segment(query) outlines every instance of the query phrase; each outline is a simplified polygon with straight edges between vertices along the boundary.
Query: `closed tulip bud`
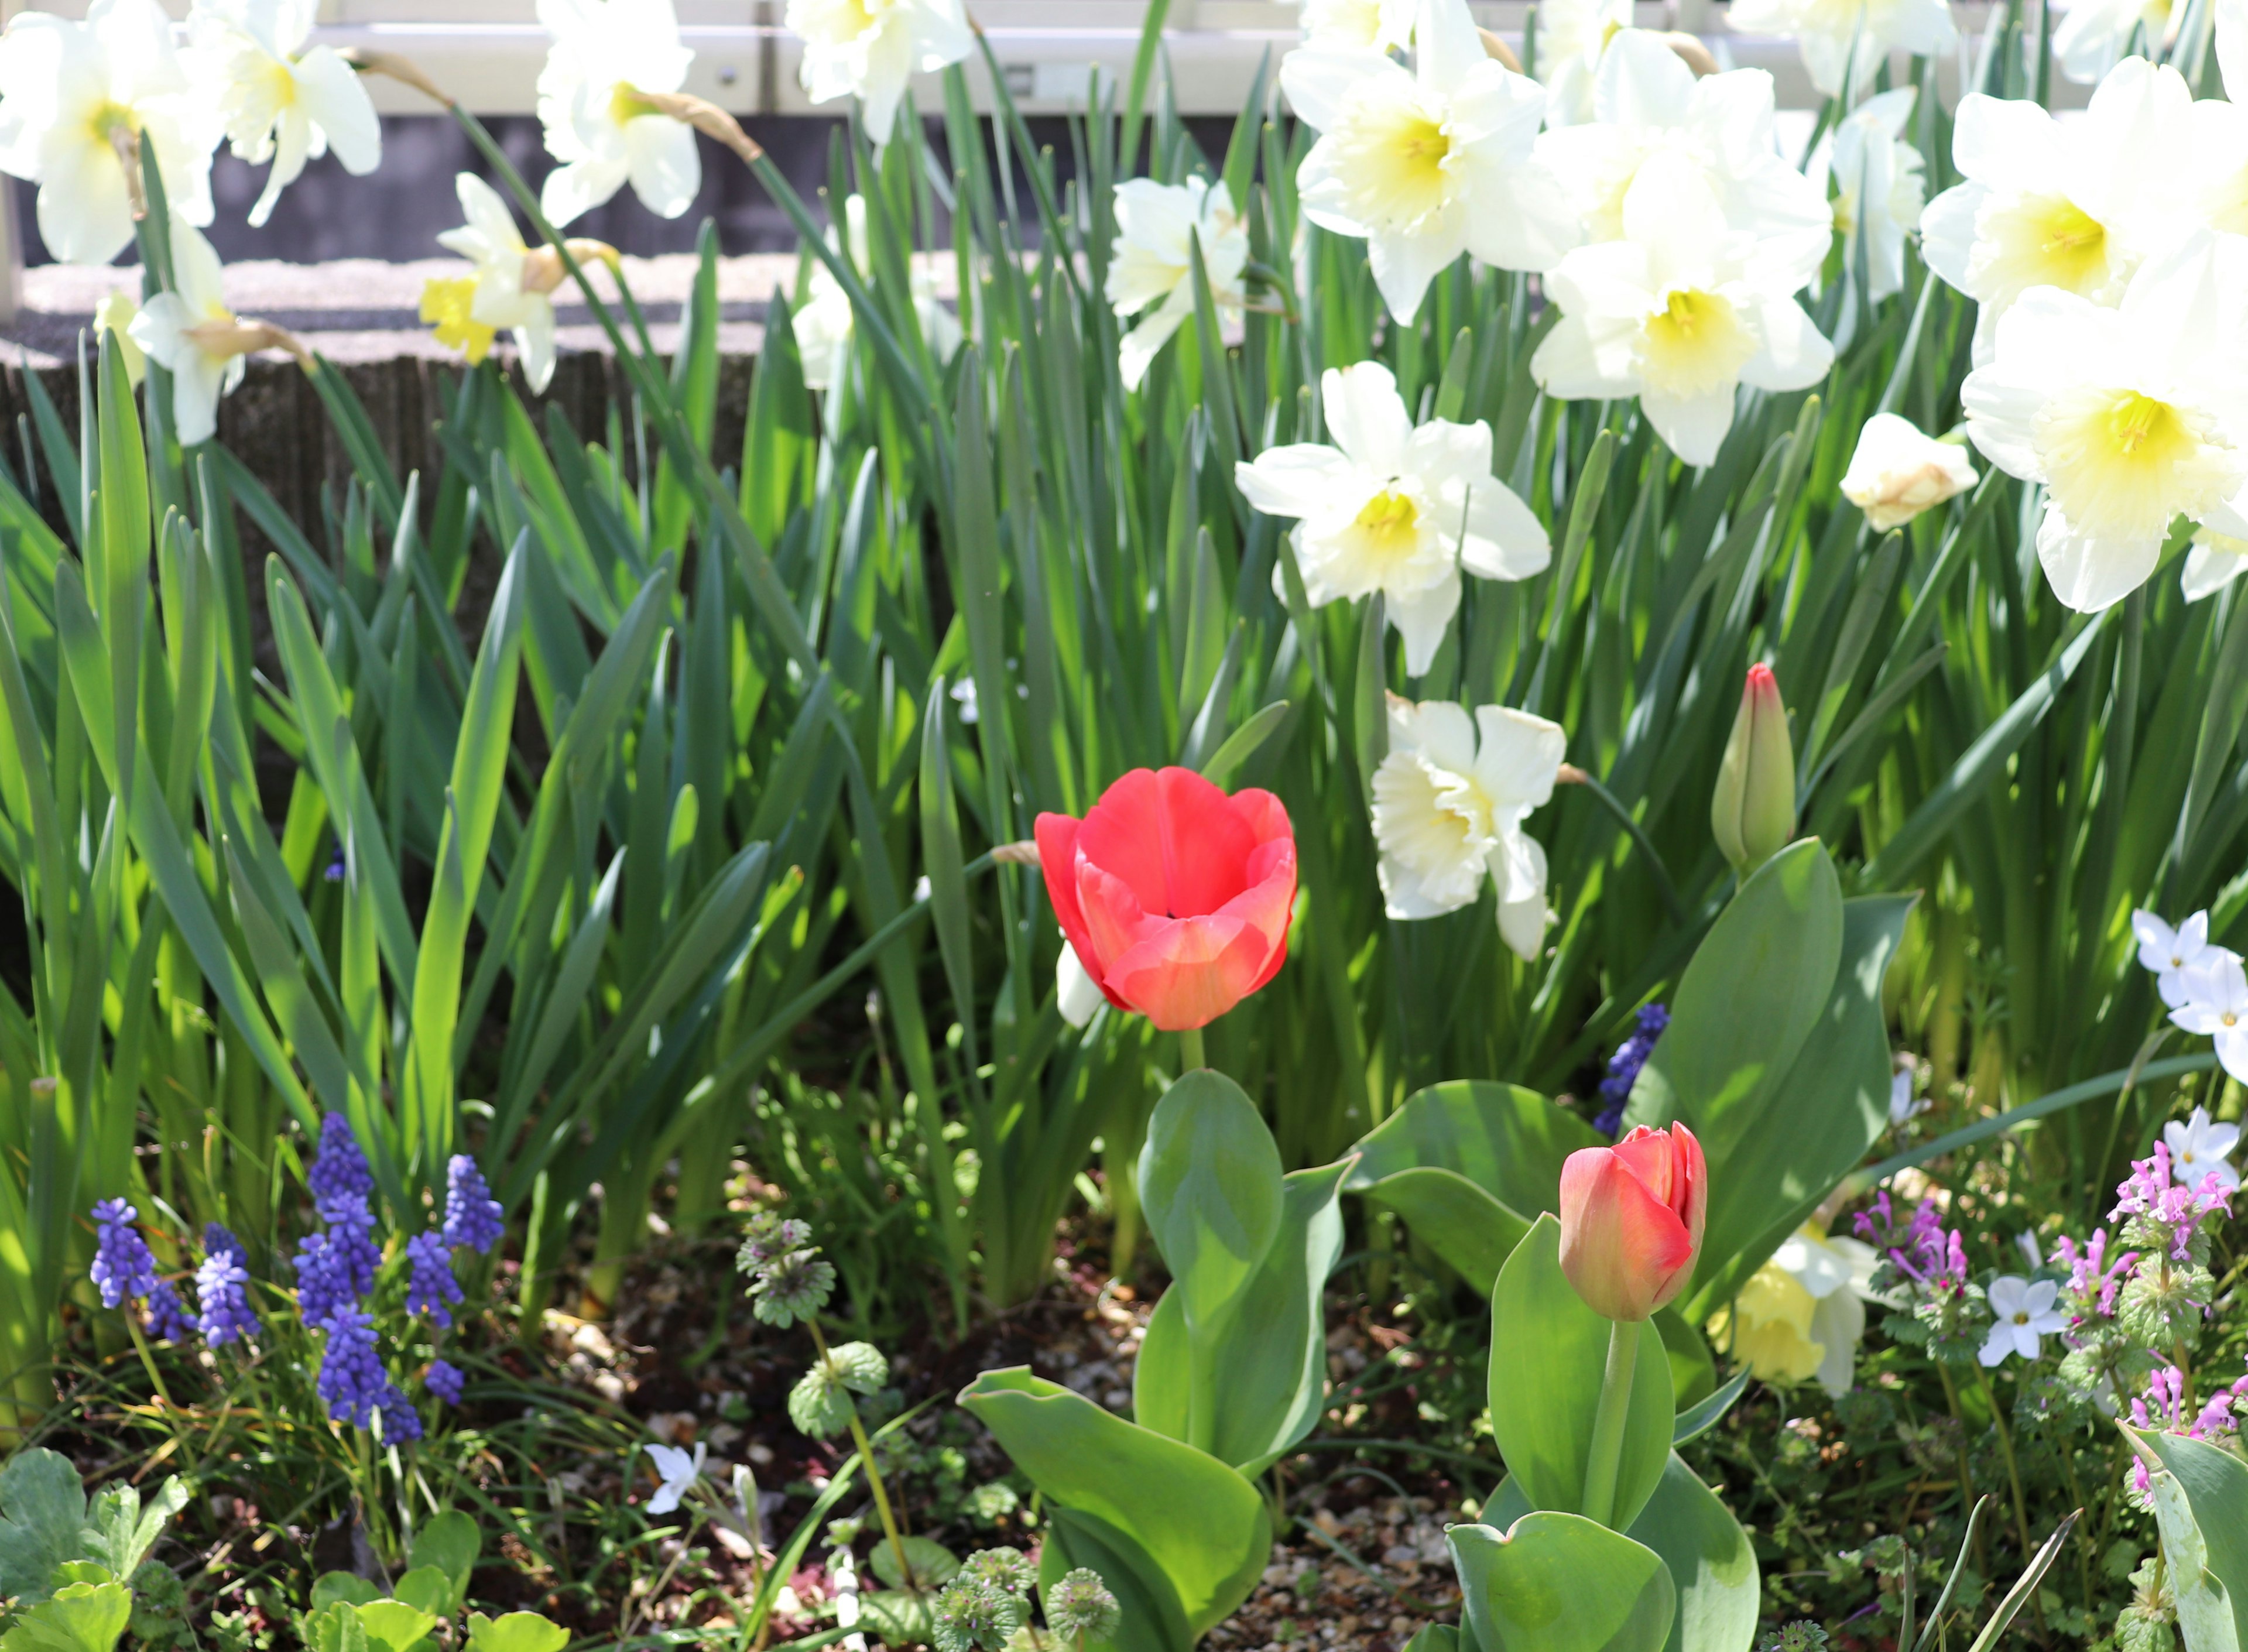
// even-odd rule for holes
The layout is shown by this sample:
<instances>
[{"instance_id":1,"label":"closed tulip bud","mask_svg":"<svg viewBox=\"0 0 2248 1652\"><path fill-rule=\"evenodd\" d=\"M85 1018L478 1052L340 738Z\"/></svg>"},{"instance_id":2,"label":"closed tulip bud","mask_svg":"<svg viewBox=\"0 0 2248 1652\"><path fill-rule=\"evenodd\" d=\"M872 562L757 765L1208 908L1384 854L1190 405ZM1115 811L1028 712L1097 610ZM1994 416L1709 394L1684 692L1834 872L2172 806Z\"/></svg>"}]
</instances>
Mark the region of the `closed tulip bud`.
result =
<instances>
[{"instance_id":1,"label":"closed tulip bud","mask_svg":"<svg viewBox=\"0 0 2248 1652\"><path fill-rule=\"evenodd\" d=\"M1712 830L1722 853L1744 878L1792 840L1796 830L1795 766L1785 709L1771 668L1758 662L1748 670L1740 707L1724 755L1711 805Z\"/></svg>"},{"instance_id":2,"label":"closed tulip bud","mask_svg":"<svg viewBox=\"0 0 2248 1652\"><path fill-rule=\"evenodd\" d=\"M1664 1129L1636 1128L1613 1147L1582 1149L1571 1155L1563 1167L1559 1188L1559 1263L1565 1275L1588 1306L1611 1320L1643 1320L1678 1296L1691 1278L1703 1239L1708 1199L1705 1157L1691 1132L1682 1122Z\"/></svg>"}]
</instances>

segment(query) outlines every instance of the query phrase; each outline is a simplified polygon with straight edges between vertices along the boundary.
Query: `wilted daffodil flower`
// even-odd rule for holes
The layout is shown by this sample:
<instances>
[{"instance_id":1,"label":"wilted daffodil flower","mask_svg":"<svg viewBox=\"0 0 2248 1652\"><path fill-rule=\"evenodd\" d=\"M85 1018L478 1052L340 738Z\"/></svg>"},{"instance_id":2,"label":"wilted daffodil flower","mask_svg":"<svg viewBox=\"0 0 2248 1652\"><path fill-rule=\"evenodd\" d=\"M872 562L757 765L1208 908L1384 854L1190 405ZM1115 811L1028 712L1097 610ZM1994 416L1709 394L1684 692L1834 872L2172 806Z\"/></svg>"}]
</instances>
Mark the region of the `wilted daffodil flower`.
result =
<instances>
[{"instance_id":1,"label":"wilted daffodil flower","mask_svg":"<svg viewBox=\"0 0 2248 1652\"><path fill-rule=\"evenodd\" d=\"M676 93L685 83L694 54L682 45L671 0L538 0L538 18L554 38L538 83L538 109L548 152L562 164L547 175L541 190L541 213L558 228L611 199L628 180L643 205L661 218L676 218L685 212L701 186L700 161L693 127L650 101L648 93Z\"/></svg>"},{"instance_id":2,"label":"wilted daffodil flower","mask_svg":"<svg viewBox=\"0 0 2248 1652\"><path fill-rule=\"evenodd\" d=\"M1723 757L1712 801L1712 831L1722 853L1743 879L1793 839L1796 824L1795 769L1786 711L1771 668L1760 662L1749 668L1739 709Z\"/></svg>"},{"instance_id":3,"label":"wilted daffodil flower","mask_svg":"<svg viewBox=\"0 0 2248 1652\"><path fill-rule=\"evenodd\" d=\"M1462 568L1490 579L1523 579L1544 571L1550 560L1550 541L1534 513L1493 473L1491 427L1434 420L1415 428L1388 367L1363 361L1322 376L1322 408L1334 446L1299 442L1275 448L1237 466L1236 480L1248 503L1265 514L1299 518L1291 539L1308 601L1314 606L1382 593L1388 619L1404 639L1408 675L1429 670L1460 602Z\"/></svg>"},{"instance_id":4,"label":"wilted daffodil flower","mask_svg":"<svg viewBox=\"0 0 2248 1652\"><path fill-rule=\"evenodd\" d=\"M521 353L525 378L533 392L543 392L552 377L555 361L555 314L551 295L565 280L567 270L553 247L528 248L500 195L482 179L464 172L456 177L456 194L467 223L436 237L442 245L469 260L473 267L466 279L473 284L464 320L460 319L457 287L437 291L424 288L425 319L434 309L442 330L453 331L467 348L477 338L468 327L511 328ZM588 239L568 242L571 255L583 265L596 259L614 266L619 258L614 248Z\"/></svg>"},{"instance_id":5,"label":"wilted daffodil flower","mask_svg":"<svg viewBox=\"0 0 2248 1652\"><path fill-rule=\"evenodd\" d=\"M1840 97L1847 85L1861 89L1871 84L1875 72L1895 50L1931 58L1951 49L1957 38L1947 0L1735 0L1727 11L1727 26L1736 33L1772 35L1794 38L1814 86L1827 97Z\"/></svg>"},{"instance_id":6,"label":"wilted daffodil flower","mask_svg":"<svg viewBox=\"0 0 2248 1652\"><path fill-rule=\"evenodd\" d=\"M2114 310L2058 287L2041 287L2019 298L1999 322L1992 359L1969 375L1961 393L1970 439L2000 469L2046 489L2037 552L2056 597L2072 610L2095 612L2129 594L2151 575L2173 521L2183 517L2231 535L2248 535L2248 457L2240 446L2248 431L2232 358L2242 346L2248 298L2248 248L2202 231L2138 273Z\"/></svg>"},{"instance_id":7,"label":"wilted daffodil flower","mask_svg":"<svg viewBox=\"0 0 2248 1652\"><path fill-rule=\"evenodd\" d=\"M333 150L346 171L359 176L373 172L380 161L380 127L371 99L353 68L331 47L306 45L317 11L316 0L197 0L188 17L193 44L187 66L215 101L218 118L235 156L252 165L271 163L265 186L247 217L252 228L266 223L283 190L300 175L307 161Z\"/></svg>"},{"instance_id":8,"label":"wilted daffodil flower","mask_svg":"<svg viewBox=\"0 0 2248 1652\"><path fill-rule=\"evenodd\" d=\"M1546 923L1546 860L1542 847L1522 830L1526 815L1549 800L1566 751L1566 736L1559 724L1528 713L1495 705L1477 707L1472 722L1465 708L1449 702L1413 703L1392 695L1388 702L1388 751L1373 778L1373 824L1381 855L1376 871L1390 918L1425 919L1462 908L1479 897L1486 874L1497 883L1501 936L1519 957L1536 957Z\"/></svg>"},{"instance_id":9,"label":"wilted daffodil flower","mask_svg":"<svg viewBox=\"0 0 2248 1652\"><path fill-rule=\"evenodd\" d=\"M878 147L892 135L910 76L934 72L965 58L974 48L974 36L960 0L788 0L785 26L803 38L802 85L815 105L853 94L861 100L867 135Z\"/></svg>"},{"instance_id":10,"label":"wilted daffodil flower","mask_svg":"<svg viewBox=\"0 0 2248 1652\"><path fill-rule=\"evenodd\" d=\"M154 145L171 212L192 225L210 223L209 164L217 134L206 107L196 103L173 40L170 22L151 0L93 0L83 24L39 10L20 12L0 38L0 169L39 186L36 209L41 237L52 255L64 262L105 264L129 243L141 208L139 148L143 141Z\"/></svg>"},{"instance_id":11,"label":"wilted daffodil flower","mask_svg":"<svg viewBox=\"0 0 2248 1652\"><path fill-rule=\"evenodd\" d=\"M1895 414L1881 413L1868 419L1839 489L1843 496L1864 512L1868 525L1879 533L1900 527L1972 486L1978 476L1962 443L1928 437L1909 421Z\"/></svg>"},{"instance_id":12,"label":"wilted daffodil flower","mask_svg":"<svg viewBox=\"0 0 2248 1652\"><path fill-rule=\"evenodd\" d=\"M1791 391L1819 382L1833 363L1833 347L1792 298L1802 278L1780 244L1729 229L1697 165L1665 153L1642 165L1623 203L1624 238L1578 248L1546 278L1546 288L1563 315L1532 357L1532 376L1549 395L1569 400L1606 400L1637 395L1645 417L1680 458L1696 467L1712 463L1732 423L1738 386Z\"/></svg>"},{"instance_id":13,"label":"wilted daffodil flower","mask_svg":"<svg viewBox=\"0 0 2248 1652\"><path fill-rule=\"evenodd\" d=\"M1299 169L1298 182L1306 218L1333 234L1365 239L1374 278L1392 316L1410 321L1431 279L1465 253L1509 270L1546 271L1574 239L1571 212L1553 177L1531 154L1546 101L1539 86L1489 58L1463 0L1420 0L1411 71L1374 51L1311 45L1291 52L1281 66L1282 88L1297 114L1321 134Z\"/></svg>"},{"instance_id":14,"label":"wilted daffodil flower","mask_svg":"<svg viewBox=\"0 0 2248 1652\"><path fill-rule=\"evenodd\" d=\"M127 333L145 353L172 374L173 420L178 441L189 448L215 435L219 399L243 381L248 354L260 349L284 347L309 367L312 360L301 343L277 326L237 317L223 302L221 262L205 237L192 226L175 217L171 227L171 250L175 290L154 295L132 319Z\"/></svg>"},{"instance_id":15,"label":"wilted daffodil flower","mask_svg":"<svg viewBox=\"0 0 2248 1652\"><path fill-rule=\"evenodd\" d=\"M1243 275L1250 256L1246 230L1224 187L1196 176L1176 185L1149 179L1137 179L1115 186L1117 243L1107 273L1105 296L1120 319L1147 312L1120 346L1120 371L1126 389L1137 389L1155 354L1196 310L1190 250L1197 240L1213 300L1222 313L1238 315L1246 298Z\"/></svg>"}]
</instances>

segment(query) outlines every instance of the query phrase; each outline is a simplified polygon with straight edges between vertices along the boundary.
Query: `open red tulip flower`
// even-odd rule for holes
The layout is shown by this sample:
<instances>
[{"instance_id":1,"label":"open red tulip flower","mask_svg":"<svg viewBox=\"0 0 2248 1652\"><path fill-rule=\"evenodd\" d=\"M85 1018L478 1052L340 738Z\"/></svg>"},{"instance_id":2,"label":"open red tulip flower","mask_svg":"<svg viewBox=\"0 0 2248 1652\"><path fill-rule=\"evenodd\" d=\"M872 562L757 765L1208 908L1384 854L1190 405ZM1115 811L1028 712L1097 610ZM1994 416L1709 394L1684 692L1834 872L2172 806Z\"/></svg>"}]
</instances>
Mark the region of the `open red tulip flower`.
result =
<instances>
[{"instance_id":1,"label":"open red tulip flower","mask_svg":"<svg viewBox=\"0 0 2248 1652\"><path fill-rule=\"evenodd\" d=\"M1690 1130L1681 1122L1664 1129L1635 1128L1613 1147L1581 1149L1568 1156L1559 1182L1559 1264L1582 1299L1610 1320L1643 1320L1678 1296L1691 1278L1703 1237L1707 1197L1707 1171L1703 1153Z\"/></svg>"},{"instance_id":2,"label":"open red tulip flower","mask_svg":"<svg viewBox=\"0 0 2248 1652\"><path fill-rule=\"evenodd\" d=\"M1063 931L1086 970L1113 1005L1144 1015L1159 1029L1174 1032L1202 1028L1271 980L1285 962L1287 932L1297 882L1296 848L1288 816L1277 797L1256 788L1229 794L1191 770L1131 771L1111 785L1083 819L1051 812L1037 817L1036 840L1048 893Z\"/></svg>"}]
</instances>

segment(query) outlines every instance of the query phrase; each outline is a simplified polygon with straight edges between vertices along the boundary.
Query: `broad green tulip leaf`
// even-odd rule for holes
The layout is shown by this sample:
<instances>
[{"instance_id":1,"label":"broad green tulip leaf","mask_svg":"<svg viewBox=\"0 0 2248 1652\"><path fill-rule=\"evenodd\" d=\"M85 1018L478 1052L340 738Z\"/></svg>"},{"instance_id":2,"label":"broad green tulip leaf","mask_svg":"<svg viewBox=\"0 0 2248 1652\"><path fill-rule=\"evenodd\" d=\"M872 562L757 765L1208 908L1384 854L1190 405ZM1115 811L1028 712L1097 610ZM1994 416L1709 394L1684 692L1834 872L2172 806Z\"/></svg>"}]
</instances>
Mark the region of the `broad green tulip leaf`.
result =
<instances>
[{"instance_id":1,"label":"broad green tulip leaf","mask_svg":"<svg viewBox=\"0 0 2248 1652\"><path fill-rule=\"evenodd\" d=\"M383 1598L355 1607L371 1646L388 1649L388 1652L408 1652L437 1621L437 1615L404 1601Z\"/></svg>"},{"instance_id":2,"label":"broad green tulip leaf","mask_svg":"<svg viewBox=\"0 0 2248 1652\"><path fill-rule=\"evenodd\" d=\"M1488 1294L1506 1257L1539 1211L1557 1209L1560 1167L1571 1152L1604 1143L1587 1124L1535 1093L1512 1085L1456 1080L1421 1090L1358 1143L1359 1160L1344 1189L1377 1200L1405 1219L1415 1235L1481 1293Z\"/></svg>"},{"instance_id":3,"label":"broad green tulip leaf","mask_svg":"<svg viewBox=\"0 0 2248 1652\"><path fill-rule=\"evenodd\" d=\"M961 1395L959 1403L986 1425L1058 1513L1066 1511L1106 1541L1129 1542L1143 1552L1153 1571L1175 1594L1178 1612L1196 1637L1232 1612L1252 1589L1269 1558L1271 1530L1264 1498L1247 1479L1211 1456L1120 1418L1072 1391L1018 1369L986 1372Z\"/></svg>"},{"instance_id":4,"label":"broad green tulip leaf","mask_svg":"<svg viewBox=\"0 0 2248 1652\"><path fill-rule=\"evenodd\" d=\"M1532 1505L1544 1511L1577 1511L1584 1505L1586 1467L1606 1365L1611 1323L1585 1305L1559 1268L1558 1219L1543 1214L1502 1270L1493 1293L1489 1394L1495 1443ZM1675 1404L1671 1374L1660 1333L1650 1322L1641 1322L1614 1497L1614 1524L1626 1529L1661 1479L1669 1452Z\"/></svg>"},{"instance_id":5,"label":"broad green tulip leaf","mask_svg":"<svg viewBox=\"0 0 2248 1652\"><path fill-rule=\"evenodd\" d=\"M1758 1619L1761 1586L1753 1551L1744 1531L1724 1505L1674 1452L1655 1492L1625 1535L1662 1556L1677 1594L1677 1609L1668 1641L1668 1652L1744 1652L1752 1642ZM1499 1485L1482 1513L1486 1525L1503 1530L1532 1511L1517 1481L1511 1476Z\"/></svg>"},{"instance_id":6,"label":"broad green tulip leaf","mask_svg":"<svg viewBox=\"0 0 2248 1652\"><path fill-rule=\"evenodd\" d=\"M112 1652L126 1628L131 1614L131 1594L125 1585L113 1580L101 1583L72 1582L21 1615L0 1641L0 1652Z\"/></svg>"},{"instance_id":7,"label":"broad green tulip leaf","mask_svg":"<svg viewBox=\"0 0 2248 1652\"><path fill-rule=\"evenodd\" d=\"M1765 1118L1829 1000L1841 956L1844 907L1833 864L1820 843L1806 838L1782 850L1750 877L1717 919L1689 962L1672 998L1670 1019L1634 1086L1626 1122L1656 1127L1683 1118L1700 1141L1712 1171L1712 1207L1725 1188L1724 1167ZM1751 1190L1770 1208L1770 1190Z\"/></svg>"},{"instance_id":8,"label":"broad green tulip leaf","mask_svg":"<svg viewBox=\"0 0 2248 1652\"><path fill-rule=\"evenodd\" d=\"M1211 1454L1252 1479L1311 1430L1324 1402L1326 1371L1322 1300L1325 1283L1341 1251L1344 1232L1336 1199L1350 1163L1345 1162L1296 1172L1285 1178L1284 1209L1279 1233L1218 1337L1214 1364L1220 1374ZM1187 1437L1190 1348L1182 1297L1173 1290L1157 1302L1134 1367L1134 1416L1140 1425L1178 1440Z\"/></svg>"},{"instance_id":9,"label":"broad green tulip leaf","mask_svg":"<svg viewBox=\"0 0 2248 1652\"><path fill-rule=\"evenodd\" d=\"M1687 1308L1688 1321L1697 1324L1728 1301L1862 1161L1888 1126L1888 1093L1893 1071L1882 1003L1883 978L1901 944L1914 895L1861 898L1844 902L1842 956L1828 1003L1779 1090L1766 1099L1751 1132L1721 1161L1710 1154L1710 1189L1703 1250Z\"/></svg>"},{"instance_id":10,"label":"broad green tulip leaf","mask_svg":"<svg viewBox=\"0 0 2248 1652\"><path fill-rule=\"evenodd\" d=\"M2248 1465L2220 1449L2191 1438L2125 1427L2133 1445L2158 1460L2161 1467L2148 1466L2163 1552L2171 1576L2186 1652L2240 1652L2248 1648Z\"/></svg>"},{"instance_id":11,"label":"broad green tulip leaf","mask_svg":"<svg viewBox=\"0 0 2248 1652\"><path fill-rule=\"evenodd\" d=\"M1672 1306L1659 1311L1651 1320L1663 1341L1672 1374L1676 1405L1682 1409L1697 1404L1711 1394L1717 1386L1714 1358L1704 1336Z\"/></svg>"},{"instance_id":12,"label":"broad green tulip leaf","mask_svg":"<svg viewBox=\"0 0 2248 1652\"><path fill-rule=\"evenodd\" d=\"M443 1614L449 1616L459 1610L480 1551L481 1539L475 1519L462 1510L447 1510L434 1516L415 1533L409 1553L410 1568L436 1567L451 1580L450 1603Z\"/></svg>"},{"instance_id":13,"label":"broad green tulip leaf","mask_svg":"<svg viewBox=\"0 0 2248 1652\"><path fill-rule=\"evenodd\" d=\"M339 1601L354 1606L368 1603L382 1598L381 1591L373 1581L344 1571L330 1571L320 1575L314 1583L311 1598L311 1610L315 1615Z\"/></svg>"},{"instance_id":14,"label":"broad green tulip leaf","mask_svg":"<svg viewBox=\"0 0 2248 1652\"><path fill-rule=\"evenodd\" d=\"M1403 1652L1459 1652L1459 1631L1452 1625L1429 1623L1422 1626L1407 1643Z\"/></svg>"},{"instance_id":15,"label":"broad green tulip leaf","mask_svg":"<svg viewBox=\"0 0 2248 1652\"><path fill-rule=\"evenodd\" d=\"M467 1646L474 1652L559 1652L570 1641L568 1631L539 1614L518 1610L493 1620L482 1614L469 1614Z\"/></svg>"},{"instance_id":16,"label":"broad green tulip leaf","mask_svg":"<svg viewBox=\"0 0 2248 1652\"><path fill-rule=\"evenodd\" d=\"M1172 1274L1189 1328L1203 1334L1218 1329L1237 1304L1279 1232L1284 1200L1282 1169L1278 1149L1254 1105L1234 1081L1207 1069L1187 1073L1169 1087L1153 1112L1139 1166L1140 1195L1148 1227Z\"/></svg>"},{"instance_id":17,"label":"broad green tulip leaf","mask_svg":"<svg viewBox=\"0 0 2248 1652\"><path fill-rule=\"evenodd\" d=\"M119 1483L103 1487L90 1502L83 1539L85 1553L101 1562L118 1580L130 1578L158 1539L167 1521L187 1504L188 1492L184 1478L175 1476L165 1481L145 1506L137 1487Z\"/></svg>"},{"instance_id":18,"label":"broad green tulip leaf","mask_svg":"<svg viewBox=\"0 0 2248 1652\"><path fill-rule=\"evenodd\" d=\"M1197 1638L1187 1621L1175 1589L1159 1565L1142 1546L1102 1520L1058 1506L1052 1507L1041 1555L1041 1591L1052 1587L1069 1571L1082 1566L1095 1572L1116 1597L1121 1610L1118 1628L1112 1641L1092 1643L1118 1652L1188 1652Z\"/></svg>"},{"instance_id":19,"label":"broad green tulip leaf","mask_svg":"<svg viewBox=\"0 0 2248 1652\"><path fill-rule=\"evenodd\" d=\"M1673 1423L1673 1445L1684 1444L1717 1424L1745 1390L1753 1373L1744 1368L1719 1388L1689 1408L1679 1411Z\"/></svg>"},{"instance_id":20,"label":"broad green tulip leaf","mask_svg":"<svg viewBox=\"0 0 2248 1652\"><path fill-rule=\"evenodd\" d=\"M1662 1557L1632 1539L1576 1514L1536 1511L1521 1517L1504 1533L1488 1525L1454 1525L1447 1534L1463 1590L1465 1617L1487 1652L1663 1652L1676 1608L1676 1589Z\"/></svg>"},{"instance_id":21,"label":"broad green tulip leaf","mask_svg":"<svg viewBox=\"0 0 2248 1652\"><path fill-rule=\"evenodd\" d=\"M87 1506L78 1472L67 1459L46 1448L35 1447L17 1451L0 1470L0 1595L14 1596L22 1604L32 1604L47 1598L55 1568L65 1560L82 1557Z\"/></svg>"},{"instance_id":22,"label":"broad green tulip leaf","mask_svg":"<svg viewBox=\"0 0 2248 1652\"><path fill-rule=\"evenodd\" d=\"M393 1598L440 1617L449 1616L458 1608L453 1580L441 1569L433 1566L413 1567L399 1577L392 1591Z\"/></svg>"}]
</instances>

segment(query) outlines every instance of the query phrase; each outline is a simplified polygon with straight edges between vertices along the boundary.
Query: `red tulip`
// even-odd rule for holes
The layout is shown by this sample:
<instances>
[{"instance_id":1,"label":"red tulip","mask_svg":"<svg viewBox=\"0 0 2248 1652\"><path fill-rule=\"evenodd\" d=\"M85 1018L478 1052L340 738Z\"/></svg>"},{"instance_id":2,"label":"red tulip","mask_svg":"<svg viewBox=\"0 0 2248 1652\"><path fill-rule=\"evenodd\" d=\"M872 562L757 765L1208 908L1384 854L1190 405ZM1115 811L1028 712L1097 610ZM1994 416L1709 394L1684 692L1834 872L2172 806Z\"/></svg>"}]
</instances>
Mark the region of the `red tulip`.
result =
<instances>
[{"instance_id":1,"label":"red tulip","mask_svg":"<svg viewBox=\"0 0 2248 1652\"><path fill-rule=\"evenodd\" d=\"M1586 1148L1572 1154L1563 1166L1559 1187L1559 1265L1577 1292L1595 1311L1611 1320L1642 1320L1678 1296L1690 1278L1703 1240L1707 1198L1707 1170L1703 1151L1690 1131L1681 1122L1665 1129L1636 1128L1612 1148Z\"/></svg>"},{"instance_id":2,"label":"red tulip","mask_svg":"<svg viewBox=\"0 0 2248 1652\"><path fill-rule=\"evenodd\" d=\"M1111 1003L1174 1032L1203 1027L1270 981L1283 964L1297 876L1295 844L1285 809L1270 792L1251 789L1230 795L1191 770L1131 771L1113 784L1083 819L1045 812L1036 821L1036 839L1049 895L1064 932L1086 971Z\"/></svg>"}]
</instances>

